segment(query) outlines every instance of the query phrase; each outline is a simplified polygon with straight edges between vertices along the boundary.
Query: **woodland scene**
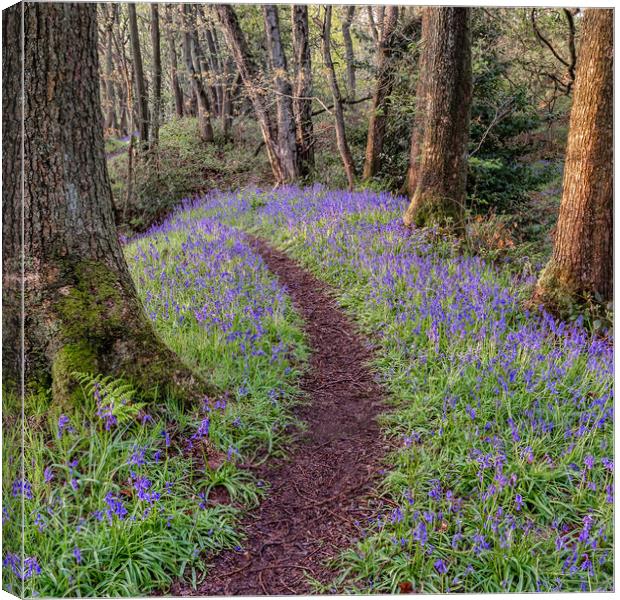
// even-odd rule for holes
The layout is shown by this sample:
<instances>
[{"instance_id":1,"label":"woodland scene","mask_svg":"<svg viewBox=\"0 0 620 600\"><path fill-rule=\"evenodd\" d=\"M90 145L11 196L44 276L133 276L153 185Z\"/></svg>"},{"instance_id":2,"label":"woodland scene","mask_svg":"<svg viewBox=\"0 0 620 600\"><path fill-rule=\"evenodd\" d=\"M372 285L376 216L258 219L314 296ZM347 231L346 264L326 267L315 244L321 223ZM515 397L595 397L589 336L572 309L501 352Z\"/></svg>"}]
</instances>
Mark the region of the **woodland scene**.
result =
<instances>
[{"instance_id":1,"label":"woodland scene","mask_svg":"<svg viewBox=\"0 0 620 600\"><path fill-rule=\"evenodd\" d=\"M613 97L613 8L303 4L99 3L19 2L2 10L3 149L2 474L3 589L19 597L75 597L548 592L611 592L614 586Z\"/></svg>"}]
</instances>

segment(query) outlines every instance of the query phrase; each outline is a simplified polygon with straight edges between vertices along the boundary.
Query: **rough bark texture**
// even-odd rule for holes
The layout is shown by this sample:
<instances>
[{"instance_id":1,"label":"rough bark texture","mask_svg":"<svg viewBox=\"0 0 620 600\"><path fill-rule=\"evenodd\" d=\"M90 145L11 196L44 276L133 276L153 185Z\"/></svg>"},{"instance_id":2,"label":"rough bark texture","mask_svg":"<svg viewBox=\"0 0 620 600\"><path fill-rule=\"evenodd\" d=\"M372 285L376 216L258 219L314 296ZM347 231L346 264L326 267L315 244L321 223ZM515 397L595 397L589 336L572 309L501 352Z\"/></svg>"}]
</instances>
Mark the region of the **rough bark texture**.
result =
<instances>
[{"instance_id":1,"label":"rough bark texture","mask_svg":"<svg viewBox=\"0 0 620 600\"><path fill-rule=\"evenodd\" d=\"M190 22L191 21L192 7L188 4L182 4L181 8L184 19L183 24L183 51L184 59L190 80L193 92L197 102L199 126L199 131L201 139L206 142L213 142L214 136L210 116L210 105L207 93L204 87L199 73L194 64L194 59L192 55L195 51L195 44L193 27Z\"/></svg>"},{"instance_id":2,"label":"rough bark texture","mask_svg":"<svg viewBox=\"0 0 620 600\"><path fill-rule=\"evenodd\" d=\"M291 10L292 20L292 40L296 75L294 89L293 109L295 118L296 137L301 165L301 175L307 175L314 166L314 137L312 117L312 80L311 51L309 40L308 5L293 5Z\"/></svg>"},{"instance_id":3,"label":"rough bark texture","mask_svg":"<svg viewBox=\"0 0 620 600\"><path fill-rule=\"evenodd\" d=\"M166 33L169 51L169 57L171 68L171 87L173 94L175 106L175 115L180 118L184 116L183 103L183 94L180 85L178 75L178 60L176 48L176 44L174 32L172 28L173 21L172 7L167 4L165 13L167 22Z\"/></svg>"},{"instance_id":4,"label":"rough bark texture","mask_svg":"<svg viewBox=\"0 0 620 600\"><path fill-rule=\"evenodd\" d=\"M372 100L367 140L363 178L368 179L374 176L380 168L380 156L382 151L386 129L389 106L389 97L392 91L393 83L393 64L392 57L396 28L398 20L398 7L390 6L386 9L377 55L377 78L376 85Z\"/></svg>"},{"instance_id":5,"label":"rough bark texture","mask_svg":"<svg viewBox=\"0 0 620 600\"><path fill-rule=\"evenodd\" d=\"M536 294L537 298L553 310L564 310L572 302L582 300L584 296L598 294L603 302L612 299L613 291L613 11L605 9L587 9L583 18L582 41L577 65L564 174L563 191L552 258L541 275Z\"/></svg>"},{"instance_id":6,"label":"rough bark texture","mask_svg":"<svg viewBox=\"0 0 620 600\"><path fill-rule=\"evenodd\" d=\"M415 189L409 206L404 216L404 224L423 226L434 224L451 225L458 229L462 226L466 193L467 162L466 158L472 94L470 8L426 8L423 20L423 70L421 74L425 108L424 130L421 142L420 162Z\"/></svg>"},{"instance_id":7,"label":"rough bark texture","mask_svg":"<svg viewBox=\"0 0 620 600\"><path fill-rule=\"evenodd\" d=\"M161 117L161 98L162 76L160 40L159 6L155 3L150 4L151 14L151 35L152 55L153 103L152 128L151 142L152 146L157 146L159 139L159 129Z\"/></svg>"},{"instance_id":8,"label":"rough bark texture","mask_svg":"<svg viewBox=\"0 0 620 600\"><path fill-rule=\"evenodd\" d=\"M22 317L22 273L21 250L23 246L21 225L23 205L22 184L22 118L23 112L21 79L23 58L21 40L22 4L18 4L3 10L2 16L3 38L2 61L3 86L2 101L2 153L2 271L3 275L2 296L3 305L2 314L2 376L4 393L11 392L17 395L21 394L22 344L21 339Z\"/></svg>"},{"instance_id":9,"label":"rough bark texture","mask_svg":"<svg viewBox=\"0 0 620 600\"><path fill-rule=\"evenodd\" d=\"M244 85L253 107L260 126L270 164L276 184L280 184L286 182L286 174L282 166L278 151L275 133L267 107L266 89L261 80L258 68L250 52L244 35L240 27L236 14L230 5L216 5L215 8L230 50L233 56Z\"/></svg>"},{"instance_id":10,"label":"rough bark texture","mask_svg":"<svg viewBox=\"0 0 620 600\"><path fill-rule=\"evenodd\" d=\"M355 12L355 6L342 7L343 12L342 25L342 31L345 48L345 55L347 78L347 91L349 100L354 100L356 96L356 78L355 59L353 46L353 42L351 34L351 27Z\"/></svg>"},{"instance_id":11,"label":"rough bark texture","mask_svg":"<svg viewBox=\"0 0 620 600\"><path fill-rule=\"evenodd\" d=\"M332 7L326 5L323 25L322 40L323 57L333 97L337 144L349 185L349 189L353 190L355 183L355 173L353 161L346 137L344 116L341 97L331 53L331 25Z\"/></svg>"},{"instance_id":12,"label":"rough bark texture","mask_svg":"<svg viewBox=\"0 0 620 600\"><path fill-rule=\"evenodd\" d=\"M142 148L148 148L149 130L148 101L144 73L137 21L136 5L128 2L128 17L133 69L134 73L134 80L136 96L136 108L140 141Z\"/></svg>"},{"instance_id":13,"label":"rough bark texture","mask_svg":"<svg viewBox=\"0 0 620 600\"><path fill-rule=\"evenodd\" d=\"M185 396L185 384L191 389L197 384L191 374L157 337L140 304L126 265L113 220L111 189L107 173L101 119L95 4L26 3L24 25L24 193L22 197L18 172L21 119L17 102L22 90L19 63L20 31L13 20L5 24L3 121L5 140L3 205L4 219L5 289L14 290L21 282L13 260L21 252L21 212L23 207L23 250L26 256L24 277L26 381L31 387L51 382L55 400L65 402L74 398L73 371L105 373L126 377L146 392L169 386ZM5 349L20 347L14 326L16 300L10 292L4 337ZM15 359L4 364L15 373Z\"/></svg>"},{"instance_id":14,"label":"rough bark texture","mask_svg":"<svg viewBox=\"0 0 620 600\"><path fill-rule=\"evenodd\" d=\"M277 129L278 147L281 163L285 173L286 180L292 182L299 176L301 171L297 148L295 125L293 113L292 87L288 77L287 64L282 43L279 23L278 8L274 5L263 5L263 14L271 74L276 91Z\"/></svg>"}]
</instances>

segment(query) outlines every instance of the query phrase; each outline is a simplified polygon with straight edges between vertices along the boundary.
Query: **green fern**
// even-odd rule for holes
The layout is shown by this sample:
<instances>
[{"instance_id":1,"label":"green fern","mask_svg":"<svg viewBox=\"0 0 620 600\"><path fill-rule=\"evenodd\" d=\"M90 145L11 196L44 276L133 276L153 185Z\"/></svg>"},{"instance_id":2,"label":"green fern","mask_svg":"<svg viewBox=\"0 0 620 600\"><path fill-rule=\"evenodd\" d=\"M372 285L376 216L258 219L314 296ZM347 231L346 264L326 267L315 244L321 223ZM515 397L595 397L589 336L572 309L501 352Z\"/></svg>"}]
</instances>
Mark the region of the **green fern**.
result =
<instances>
[{"instance_id":1,"label":"green fern","mask_svg":"<svg viewBox=\"0 0 620 600\"><path fill-rule=\"evenodd\" d=\"M137 392L131 384L121 379L116 379L110 376L96 375L80 372L73 372L72 374L80 385L85 395L90 398L99 398L98 407L111 407L111 413L116 419L119 424L135 419L147 403L135 401Z\"/></svg>"}]
</instances>

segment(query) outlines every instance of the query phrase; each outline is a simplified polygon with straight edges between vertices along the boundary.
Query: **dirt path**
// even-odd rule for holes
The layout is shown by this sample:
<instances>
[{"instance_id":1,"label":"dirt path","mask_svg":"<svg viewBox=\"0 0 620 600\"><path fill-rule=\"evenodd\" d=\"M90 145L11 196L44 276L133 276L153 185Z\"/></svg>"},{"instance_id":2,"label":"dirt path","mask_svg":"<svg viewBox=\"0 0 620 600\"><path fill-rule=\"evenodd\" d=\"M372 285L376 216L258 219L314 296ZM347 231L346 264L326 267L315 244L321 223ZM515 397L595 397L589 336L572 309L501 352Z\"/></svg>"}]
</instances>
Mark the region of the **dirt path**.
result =
<instances>
[{"instance_id":1,"label":"dirt path","mask_svg":"<svg viewBox=\"0 0 620 600\"><path fill-rule=\"evenodd\" d=\"M286 287L295 306L305 322L305 329L312 352L308 374L302 379L302 387L310 402L299 408L297 415L307 423L307 431L300 433L287 461L271 462L257 474L272 484L267 498L244 522L248 536L242 553L227 552L216 558L205 583L195 592L187 588L172 591L176 594L222 595L301 594L310 592L305 574L326 583L334 576L321 563L349 545L359 533L354 522L368 512L367 496L378 473L381 458L387 450L375 419L382 407L385 394L366 365L371 357L371 351L330 297L327 287L285 255L260 240L252 238L252 249L261 255L269 268Z\"/></svg>"}]
</instances>

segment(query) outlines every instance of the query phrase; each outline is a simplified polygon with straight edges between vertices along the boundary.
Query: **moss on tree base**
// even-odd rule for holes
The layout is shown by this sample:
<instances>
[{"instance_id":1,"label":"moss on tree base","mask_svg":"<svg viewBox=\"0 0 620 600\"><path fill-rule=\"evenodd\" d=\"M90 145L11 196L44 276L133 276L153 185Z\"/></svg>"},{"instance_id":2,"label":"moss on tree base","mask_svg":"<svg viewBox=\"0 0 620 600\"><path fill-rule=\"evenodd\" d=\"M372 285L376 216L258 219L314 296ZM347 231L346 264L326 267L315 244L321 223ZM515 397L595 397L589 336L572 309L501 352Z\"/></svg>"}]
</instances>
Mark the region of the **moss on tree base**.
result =
<instances>
[{"instance_id":1,"label":"moss on tree base","mask_svg":"<svg viewBox=\"0 0 620 600\"><path fill-rule=\"evenodd\" d=\"M50 374L54 401L65 405L78 400L78 386L73 373L80 372L109 375L125 379L139 390L143 399L153 400L164 395L171 395L183 401L190 401L214 390L198 377L159 339L136 296L130 279L124 280L123 276L99 262L83 261L69 267L72 281L61 289L53 309L55 338L50 346L51 362Z\"/></svg>"},{"instance_id":2,"label":"moss on tree base","mask_svg":"<svg viewBox=\"0 0 620 600\"><path fill-rule=\"evenodd\" d=\"M403 217L403 221L406 226L427 227L438 226L448 228L454 230L462 230L463 226L463 219L461 211L454 203L452 199L435 194L420 192L416 192L413 197L410 204Z\"/></svg>"}]
</instances>

